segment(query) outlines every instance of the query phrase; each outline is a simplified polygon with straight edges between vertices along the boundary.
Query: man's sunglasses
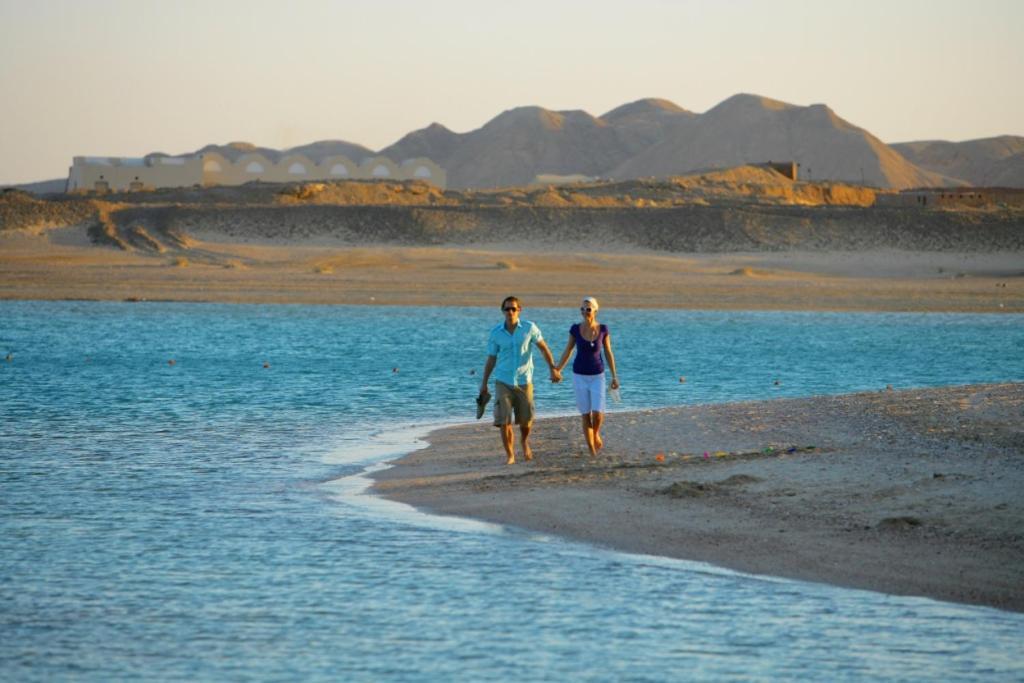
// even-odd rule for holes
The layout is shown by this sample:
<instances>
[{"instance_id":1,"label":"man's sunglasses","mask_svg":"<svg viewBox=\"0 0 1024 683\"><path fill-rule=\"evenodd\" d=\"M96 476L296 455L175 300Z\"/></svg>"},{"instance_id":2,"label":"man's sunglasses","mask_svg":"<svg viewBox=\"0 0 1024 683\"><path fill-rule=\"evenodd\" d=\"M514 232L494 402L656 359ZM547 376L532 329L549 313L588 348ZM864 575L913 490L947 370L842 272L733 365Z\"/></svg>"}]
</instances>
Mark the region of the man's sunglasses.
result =
<instances>
[{"instance_id":1,"label":"man's sunglasses","mask_svg":"<svg viewBox=\"0 0 1024 683\"><path fill-rule=\"evenodd\" d=\"M512 312L517 311L520 309L516 307L506 307L502 309L505 312Z\"/></svg>"}]
</instances>

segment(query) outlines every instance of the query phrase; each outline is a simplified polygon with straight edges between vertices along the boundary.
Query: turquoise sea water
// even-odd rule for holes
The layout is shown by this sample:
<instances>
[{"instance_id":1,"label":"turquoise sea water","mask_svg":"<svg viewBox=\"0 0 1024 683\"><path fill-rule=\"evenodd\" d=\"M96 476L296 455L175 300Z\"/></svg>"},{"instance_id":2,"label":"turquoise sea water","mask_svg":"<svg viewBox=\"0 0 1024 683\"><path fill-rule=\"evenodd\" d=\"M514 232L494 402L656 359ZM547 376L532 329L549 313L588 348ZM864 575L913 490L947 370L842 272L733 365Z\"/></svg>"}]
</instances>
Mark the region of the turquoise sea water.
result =
<instances>
[{"instance_id":1,"label":"turquoise sea water","mask_svg":"<svg viewBox=\"0 0 1024 683\"><path fill-rule=\"evenodd\" d=\"M1024 615L733 573L700 564L610 552L521 531L429 516L363 494L365 471L406 449L431 425L471 420L487 330L501 318L494 309L255 306L155 303L0 302L0 680L518 680L1018 680L1024 678ZM1024 379L1024 317L984 315L618 311L608 308L600 316L611 328L622 375L624 408L980 382ZM574 311L526 309L524 317L538 322L556 353L564 346ZM572 411L571 389L538 385L538 406L542 416Z\"/></svg>"}]
</instances>

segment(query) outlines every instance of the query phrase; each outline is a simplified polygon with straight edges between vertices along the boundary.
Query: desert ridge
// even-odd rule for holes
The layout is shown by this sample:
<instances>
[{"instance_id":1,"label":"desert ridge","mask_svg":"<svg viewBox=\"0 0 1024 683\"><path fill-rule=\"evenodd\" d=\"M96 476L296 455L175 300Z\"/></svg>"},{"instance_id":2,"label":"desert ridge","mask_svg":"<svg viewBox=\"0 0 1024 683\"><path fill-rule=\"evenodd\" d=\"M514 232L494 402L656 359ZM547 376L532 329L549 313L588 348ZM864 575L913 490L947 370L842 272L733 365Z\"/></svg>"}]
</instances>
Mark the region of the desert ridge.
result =
<instances>
[{"instance_id":1,"label":"desert ridge","mask_svg":"<svg viewBox=\"0 0 1024 683\"><path fill-rule=\"evenodd\" d=\"M508 187L529 184L543 174L572 175L619 180L679 175L755 162L792 160L800 164L802 176L814 180L864 184L881 188L902 188L967 185L1024 186L1024 138L1010 135L994 139L935 144L911 142L887 145L869 131L846 120L825 104L795 105L759 95L742 93L731 96L703 113L695 113L665 99L649 98L627 103L598 116L579 110L556 111L539 106L514 107L497 115L477 129L458 134L438 122L409 133L377 153L392 159L429 158L446 171L449 186L456 189ZM276 153L303 153L314 159L341 152L360 158L358 145L341 141L323 141ZM212 151L257 150L254 145L206 146ZM970 158L968 165L954 160ZM364 157L373 154L362 147Z\"/></svg>"},{"instance_id":2,"label":"desert ridge","mask_svg":"<svg viewBox=\"0 0 1024 683\"><path fill-rule=\"evenodd\" d=\"M228 164L243 160L270 166L294 157L318 165L336 157L353 167L378 158L388 160L382 173L395 179L396 165L416 159L428 160L451 189L490 189L527 185L546 177L624 180L666 177L753 163L790 161L798 165L801 179L865 185L882 189L971 186L1024 187L1024 137L1008 135L958 142L927 140L886 144L870 131L841 117L826 104L797 105L754 94L738 93L700 114L661 98L647 98L628 103L597 116L581 110L556 111L539 106L522 106L503 111L476 129L458 133L437 122L408 134L376 152L365 146L343 140L322 140L281 150L246 142L209 145L176 155L177 160L205 157ZM55 180L24 184L23 188L43 192L60 192L66 185ZM131 161L135 163L161 163L168 155L160 150Z\"/></svg>"}]
</instances>

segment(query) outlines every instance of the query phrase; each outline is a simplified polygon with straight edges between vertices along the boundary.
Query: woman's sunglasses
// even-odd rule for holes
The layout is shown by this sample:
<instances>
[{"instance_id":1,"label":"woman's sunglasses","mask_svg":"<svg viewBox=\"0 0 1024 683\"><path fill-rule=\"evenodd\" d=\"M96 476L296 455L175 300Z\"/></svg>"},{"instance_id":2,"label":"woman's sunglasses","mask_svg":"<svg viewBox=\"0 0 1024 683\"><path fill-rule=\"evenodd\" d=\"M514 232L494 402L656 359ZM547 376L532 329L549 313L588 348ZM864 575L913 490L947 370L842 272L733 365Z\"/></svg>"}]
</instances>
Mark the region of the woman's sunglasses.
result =
<instances>
[{"instance_id":1,"label":"woman's sunglasses","mask_svg":"<svg viewBox=\"0 0 1024 683\"><path fill-rule=\"evenodd\" d=\"M590 307L581 307L580 310L582 312L591 312L594 310Z\"/></svg>"}]
</instances>

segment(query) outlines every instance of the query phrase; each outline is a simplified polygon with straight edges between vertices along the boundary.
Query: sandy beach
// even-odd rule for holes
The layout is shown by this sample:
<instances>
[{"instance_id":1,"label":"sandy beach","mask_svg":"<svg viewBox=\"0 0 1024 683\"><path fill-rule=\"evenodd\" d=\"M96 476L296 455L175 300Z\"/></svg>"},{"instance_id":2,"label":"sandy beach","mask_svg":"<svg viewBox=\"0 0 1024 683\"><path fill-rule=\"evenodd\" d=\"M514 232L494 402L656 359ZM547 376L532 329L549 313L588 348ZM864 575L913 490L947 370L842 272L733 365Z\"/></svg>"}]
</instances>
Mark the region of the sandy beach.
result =
<instances>
[{"instance_id":1,"label":"sandy beach","mask_svg":"<svg viewBox=\"0 0 1024 683\"><path fill-rule=\"evenodd\" d=\"M596 459L585 455L577 417L542 419L534 426L534 462L505 466L496 432L489 420L433 431L428 448L409 454L375 476L374 492L436 513L476 518L628 551L696 560L743 571L1024 612L1024 391L1024 385L1013 383L791 399L684 407L609 414L605 431L606 448Z\"/></svg>"},{"instance_id":2,"label":"sandy beach","mask_svg":"<svg viewBox=\"0 0 1024 683\"><path fill-rule=\"evenodd\" d=\"M718 183L703 176L552 188L513 188L492 192L443 192L422 183L267 184L100 195L58 195L44 200L18 191L0 194L0 299L154 300L262 303L494 306L512 292L525 299L527 306L571 306L583 291L621 308L1024 312L1024 237L1019 207L926 211L777 196L775 185L745 182L763 169L729 170ZM801 183L800 192L821 193L835 188Z\"/></svg>"},{"instance_id":3,"label":"sandy beach","mask_svg":"<svg viewBox=\"0 0 1024 683\"><path fill-rule=\"evenodd\" d=\"M170 300L264 303L493 306L513 291L530 306L571 306L584 290L619 307L645 308L1009 312L1024 312L1024 269L1018 253L937 253L884 250L861 252L790 252L669 254L637 249L577 251L569 245L407 246L374 244L354 245L318 241L230 240L221 234L193 238L188 251L161 253L126 251L91 244L84 228L70 227L38 233L0 232L0 299Z\"/></svg>"}]
</instances>

